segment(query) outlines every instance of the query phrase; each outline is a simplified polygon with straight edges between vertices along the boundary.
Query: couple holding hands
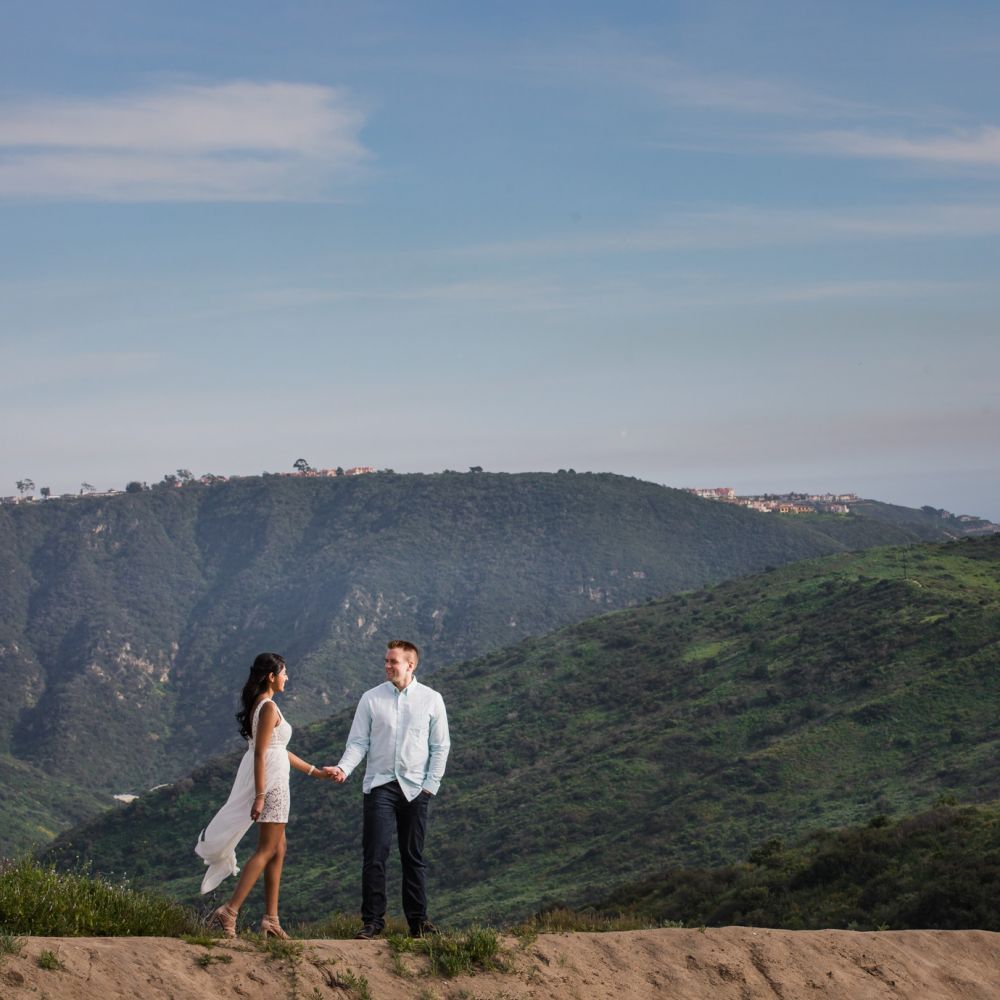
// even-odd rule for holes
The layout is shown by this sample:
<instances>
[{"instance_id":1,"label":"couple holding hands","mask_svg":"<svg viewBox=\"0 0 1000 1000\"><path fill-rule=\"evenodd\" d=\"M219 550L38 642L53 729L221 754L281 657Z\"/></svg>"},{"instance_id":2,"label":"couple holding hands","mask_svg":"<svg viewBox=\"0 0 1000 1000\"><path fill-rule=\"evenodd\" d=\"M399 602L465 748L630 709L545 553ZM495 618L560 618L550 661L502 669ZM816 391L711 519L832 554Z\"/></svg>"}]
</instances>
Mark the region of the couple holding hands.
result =
<instances>
[{"instance_id":1,"label":"couple holding hands","mask_svg":"<svg viewBox=\"0 0 1000 1000\"><path fill-rule=\"evenodd\" d=\"M237 720L249 747L240 764L229 799L200 835L194 851L209 865L201 886L202 894L213 890L228 876L241 874L229 901L216 909L208 920L233 938L239 909L263 871L265 886L265 912L259 929L266 936L287 937L278 919L278 896L285 851L285 829L289 814L289 774L292 767L307 775L343 783L367 754L363 801L362 925L356 938L375 939L384 928L386 908L386 865L394 833L398 841L402 870L402 902L411 937L436 932L427 915L426 870L423 854L429 800L438 791L451 745L443 697L414 678L420 652L412 642L396 639L386 645L385 682L365 692L359 701L343 755L337 765L317 768L286 749L293 730L273 701L284 690L288 676L284 659L274 652L257 655L242 693ZM258 846L240 874L235 855L236 845L253 823L258 823Z\"/></svg>"}]
</instances>

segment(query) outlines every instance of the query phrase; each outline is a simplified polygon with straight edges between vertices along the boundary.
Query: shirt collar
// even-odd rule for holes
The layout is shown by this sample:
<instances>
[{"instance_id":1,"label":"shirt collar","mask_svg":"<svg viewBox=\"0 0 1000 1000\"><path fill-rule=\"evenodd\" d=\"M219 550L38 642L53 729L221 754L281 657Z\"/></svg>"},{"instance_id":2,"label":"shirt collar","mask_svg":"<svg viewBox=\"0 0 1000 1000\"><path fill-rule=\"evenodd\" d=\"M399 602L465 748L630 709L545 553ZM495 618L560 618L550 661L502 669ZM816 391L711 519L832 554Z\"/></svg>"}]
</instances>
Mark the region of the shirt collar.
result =
<instances>
[{"instance_id":1,"label":"shirt collar","mask_svg":"<svg viewBox=\"0 0 1000 1000\"><path fill-rule=\"evenodd\" d=\"M395 694L400 696L407 695L418 686L417 678L414 676L406 687L401 692L393 685L391 681L386 681L385 683L390 690Z\"/></svg>"}]
</instances>

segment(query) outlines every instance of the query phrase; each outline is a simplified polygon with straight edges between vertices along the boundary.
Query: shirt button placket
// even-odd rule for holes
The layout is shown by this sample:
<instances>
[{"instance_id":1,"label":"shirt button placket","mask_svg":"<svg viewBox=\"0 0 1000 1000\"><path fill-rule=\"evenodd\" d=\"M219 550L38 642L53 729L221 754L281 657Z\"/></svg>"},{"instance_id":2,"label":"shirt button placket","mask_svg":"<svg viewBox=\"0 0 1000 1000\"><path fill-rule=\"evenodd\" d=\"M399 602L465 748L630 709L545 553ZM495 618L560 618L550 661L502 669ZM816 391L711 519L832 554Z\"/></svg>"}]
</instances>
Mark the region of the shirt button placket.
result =
<instances>
[{"instance_id":1,"label":"shirt button placket","mask_svg":"<svg viewBox=\"0 0 1000 1000\"><path fill-rule=\"evenodd\" d=\"M400 744L402 728L400 724L401 720L402 704L401 693L397 690L395 694L395 736L394 759L394 771L398 780L400 773Z\"/></svg>"}]
</instances>

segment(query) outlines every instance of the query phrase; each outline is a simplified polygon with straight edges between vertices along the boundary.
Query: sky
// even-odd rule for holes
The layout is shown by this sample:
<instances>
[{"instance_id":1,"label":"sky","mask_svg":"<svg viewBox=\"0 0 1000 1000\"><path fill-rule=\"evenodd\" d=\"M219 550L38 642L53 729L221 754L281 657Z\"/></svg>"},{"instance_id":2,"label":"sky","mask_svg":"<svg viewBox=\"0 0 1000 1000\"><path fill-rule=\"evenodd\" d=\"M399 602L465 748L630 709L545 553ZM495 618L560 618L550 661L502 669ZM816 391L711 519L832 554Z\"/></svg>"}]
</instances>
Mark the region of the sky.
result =
<instances>
[{"instance_id":1,"label":"sky","mask_svg":"<svg viewBox=\"0 0 1000 1000\"><path fill-rule=\"evenodd\" d=\"M318 467L369 465L404 472L450 469L611 471L677 487L733 486L739 493L845 491L912 506L930 505L1000 520L1000 280L1000 6L993 2L713 2L340 2L36 1L5 6L0 44L0 496L27 477L57 493L156 481L179 468L216 475L287 471L299 457Z\"/></svg>"}]
</instances>

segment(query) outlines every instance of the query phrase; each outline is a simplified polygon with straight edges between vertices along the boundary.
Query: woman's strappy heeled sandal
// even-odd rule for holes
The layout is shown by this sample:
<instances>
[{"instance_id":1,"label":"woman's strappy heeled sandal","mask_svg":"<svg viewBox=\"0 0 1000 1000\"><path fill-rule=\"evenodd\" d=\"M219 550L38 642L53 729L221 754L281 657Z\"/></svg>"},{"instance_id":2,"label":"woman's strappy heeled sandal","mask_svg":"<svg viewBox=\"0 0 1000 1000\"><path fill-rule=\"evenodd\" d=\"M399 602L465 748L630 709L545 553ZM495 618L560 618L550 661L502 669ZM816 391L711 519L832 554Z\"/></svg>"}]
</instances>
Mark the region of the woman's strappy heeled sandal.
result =
<instances>
[{"instance_id":1,"label":"woman's strappy heeled sandal","mask_svg":"<svg viewBox=\"0 0 1000 1000\"><path fill-rule=\"evenodd\" d=\"M264 915L261 920L260 931L264 937L272 936L281 939L288 940L289 936L281 927L278 916Z\"/></svg>"},{"instance_id":2,"label":"woman's strappy heeled sandal","mask_svg":"<svg viewBox=\"0 0 1000 1000\"><path fill-rule=\"evenodd\" d=\"M236 938L236 924L238 912L233 910L227 905L223 904L214 911L210 916L207 922L209 926L218 926L223 932L225 937L230 938Z\"/></svg>"}]
</instances>

